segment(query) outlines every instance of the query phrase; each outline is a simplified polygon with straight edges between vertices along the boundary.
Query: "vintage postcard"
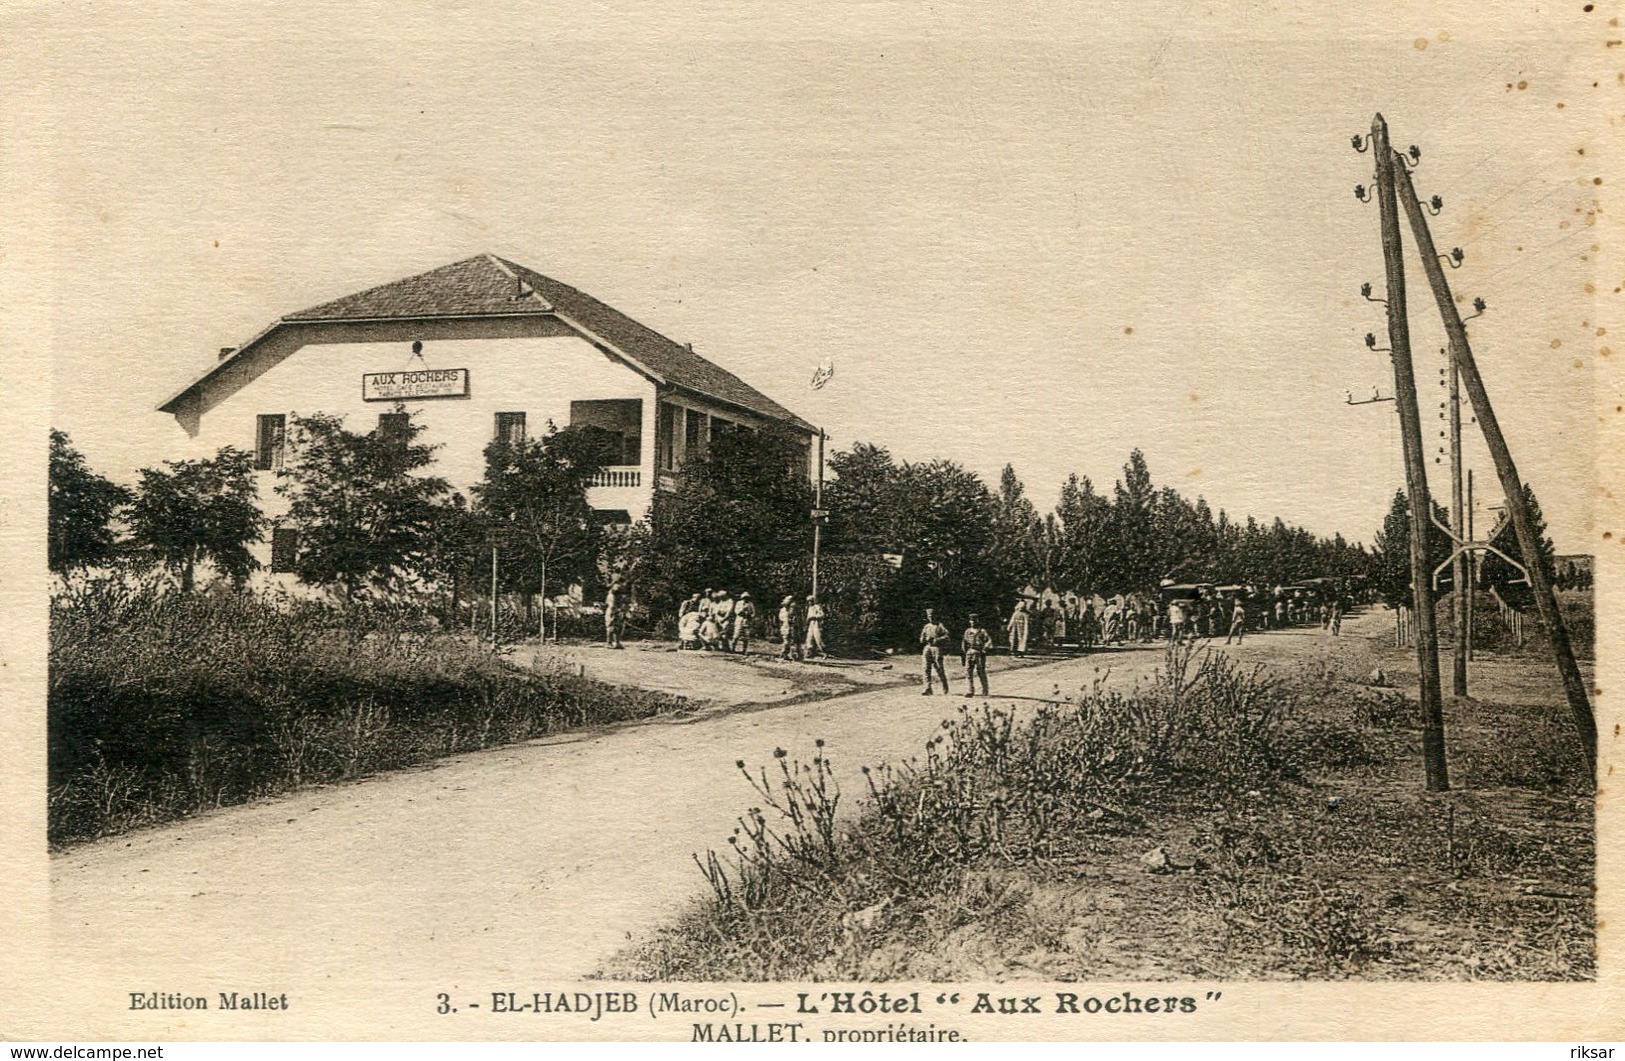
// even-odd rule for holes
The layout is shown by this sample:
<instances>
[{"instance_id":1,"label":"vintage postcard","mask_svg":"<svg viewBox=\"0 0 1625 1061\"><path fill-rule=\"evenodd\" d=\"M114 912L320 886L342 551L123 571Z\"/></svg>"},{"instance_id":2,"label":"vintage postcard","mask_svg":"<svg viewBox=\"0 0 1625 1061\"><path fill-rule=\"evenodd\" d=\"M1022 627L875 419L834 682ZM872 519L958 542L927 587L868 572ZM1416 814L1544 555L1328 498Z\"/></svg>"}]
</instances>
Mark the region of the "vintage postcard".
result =
<instances>
[{"instance_id":1,"label":"vintage postcard","mask_svg":"<svg viewBox=\"0 0 1625 1061\"><path fill-rule=\"evenodd\" d=\"M0 18L6 447L0 511L0 877L7 885L0 1038L29 1041L422 1040L945 1042L972 1040L1553 1040L1594 1045L1622 1038L1619 542L1621 260L1618 131L1625 100L1621 4L777 4L339 5L11 5Z\"/></svg>"}]
</instances>

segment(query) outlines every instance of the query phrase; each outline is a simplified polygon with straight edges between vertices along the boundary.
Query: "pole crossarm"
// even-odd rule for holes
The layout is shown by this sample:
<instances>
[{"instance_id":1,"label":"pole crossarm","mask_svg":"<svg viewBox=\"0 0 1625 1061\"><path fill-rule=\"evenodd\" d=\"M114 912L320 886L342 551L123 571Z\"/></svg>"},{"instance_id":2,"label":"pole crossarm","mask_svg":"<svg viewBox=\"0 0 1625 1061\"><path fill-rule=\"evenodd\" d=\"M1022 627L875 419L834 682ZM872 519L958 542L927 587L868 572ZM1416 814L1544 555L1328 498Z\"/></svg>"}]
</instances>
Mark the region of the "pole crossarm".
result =
<instances>
[{"instance_id":1,"label":"pole crossarm","mask_svg":"<svg viewBox=\"0 0 1625 1061\"><path fill-rule=\"evenodd\" d=\"M1524 565L1488 542L1470 542L1458 542L1458 547L1454 549L1448 558L1434 568L1432 579L1436 589L1440 573L1454 562L1457 557L1479 552L1493 553L1514 567L1527 579L1528 572Z\"/></svg>"}]
</instances>

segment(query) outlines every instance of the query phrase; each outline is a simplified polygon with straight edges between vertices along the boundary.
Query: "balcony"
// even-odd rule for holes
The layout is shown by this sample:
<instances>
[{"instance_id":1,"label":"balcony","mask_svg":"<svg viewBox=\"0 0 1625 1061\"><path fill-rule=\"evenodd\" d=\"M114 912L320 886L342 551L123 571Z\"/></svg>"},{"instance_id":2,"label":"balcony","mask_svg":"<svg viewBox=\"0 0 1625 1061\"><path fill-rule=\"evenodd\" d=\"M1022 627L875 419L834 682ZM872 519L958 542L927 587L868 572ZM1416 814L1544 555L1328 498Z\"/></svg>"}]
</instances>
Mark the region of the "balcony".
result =
<instances>
[{"instance_id":1,"label":"balcony","mask_svg":"<svg viewBox=\"0 0 1625 1061\"><path fill-rule=\"evenodd\" d=\"M591 479L589 485L596 488L640 488L642 484L641 468L637 466L607 466L600 469Z\"/></svg>"}]
</instances>

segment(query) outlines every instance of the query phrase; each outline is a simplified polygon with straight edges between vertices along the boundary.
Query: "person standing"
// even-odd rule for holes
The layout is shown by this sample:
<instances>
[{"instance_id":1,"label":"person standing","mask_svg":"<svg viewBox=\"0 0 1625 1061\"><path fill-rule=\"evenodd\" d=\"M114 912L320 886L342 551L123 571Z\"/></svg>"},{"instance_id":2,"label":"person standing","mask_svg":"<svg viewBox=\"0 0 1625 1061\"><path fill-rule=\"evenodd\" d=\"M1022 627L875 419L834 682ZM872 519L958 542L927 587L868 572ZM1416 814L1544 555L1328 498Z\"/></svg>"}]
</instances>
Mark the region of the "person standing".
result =
<instances>
[{"instance_id":1,"label":"person standing","mask_svg":"<svg viewBox=\"0 0 1625 1061\"><path fill-rule=\"evenodd\" d=\"M1017 601L1007 626L1012 655L1019 657L1025 656L1029 634L1029 617L1026 608L1026 601L1022 599Z\"/></svg>"},{"instance_id":2,"label":"person standing","mask_svg":"<svg viewBox=\"0 0 1625 1061\"><path fill-rule=\"evenodd\" d=\"M1181 645L1185 639L1186 627L1188 621L1187 602L1179 598L1175 598L1169 601L1168 614L1170 632L1169 636L1171 645Z\"/></svg>"},{"instance_id":3,"label":"person standing","mask_svg":"<svg viewBox=\"0 0 1625 1061\"><path fill-rule=\"evenodd\" d=\"M1089 600L1084 606L1079 619L1079 634L1082 650L1087 653L1094 647L1100 630L1099 620L1095 611L1093 601Z\"/></svg>"},{"instance_id":4,"label":"person standing","mask_svg":"<svg viewBox=\"0 0 1625 1061\"><path fill-rule=\"evenodd\" d=\"M968 626L961 638L962 654L967 684L966 698L973 696L976 690L976 683L979 677L982 697L987 697L989 693L986 665L986 654L992 644L992 635L980 626L978 616L973 613L968 616Z\"/></svg>"},{"instance_id":5,"label":"person standing","mask_svg":"<svg viewBox=\"0 0 1625 1061\"><path fill-rule=\"evenodd\" d=\"M941 684L945 695L951 691L946 677L942 654L942 647L950 637L948 629L936 621L932 608L924 612L926 621L919 635L919 641L922 647L922 659L925 685L922 695L933 695L933 672Z\"/></svg>"},{"instance_id":6,"label":"person standing","mask_svg":"<svg viewBox=\"0 0 1625 1061\"><path fill-rule=\"evenodd\" d=\"M778 615L779 628L782 644L780 659L787 661L793 659L799 662L802 658L802 649L799 618L795 597L787 594L783 599Z\"/></svg>"},{"instance_id":7,"label":"person standing","mask_svg":"<svg viewBox=\"0 0 1625 1061\"><path fill-rule=\"evenodd\" d=\"M1329 606L1329 630L1332 637L1340 636L1340 632L1343 615L1343 601L1341 597L1336 597Z\"/></svg>"},{"instance_id":8,"label":"person standing","mask_svg":"<svg viewBox=\"0 0 1625 1061\"><path fill-rule=\"evenodd\" d=\"M748 652L751 629L757 615L756 609L749 592L745 591L741 593L734 608L732 638L732 647L734 652L744 654Z\"/></svg>"},{"instance_id":9,"label":"person standing","mask_svg":"<svg viewBox=\"0 0 1625 1061\"><path fill-rule=\"evenodd\" d=\"M819 658L827 658L823 628L825 617L825 611L815 594L807 597L805 653L807 659L812 659L815 652Z\"/></svg>"},{"instance_id":10,"label":"person standing","mask_svg":"<svg viewBox=\"0 0 1625 1061\"><path fill-rule=\"evenodd\" d=\"M605 641L607 647L611 649L623 649L621 634L624 626L625 610L619 584L612 582L606 592L604 605Z\"/></svg>"},{"instance_id":11,"label":"person standing","mask_svg":"<svg viewBox=\"0 0 1625 1061\"><path fill-rule=\"evenodd\" d=\"M1230 644L1233 637L1237 644L1242 643L1246 621L1246 610L1241 598L1238 594L1234 599L1231 612L1230 622L1225 644Z\"/></svg>"},{"instance_id":12,"label":"person standing","mask_svg":"<svg viewBox=\"0 0 1625 1061\"><path fill-rule=\"evenodd\" d=\"M736 604L727 588L717 591L716 598L713 608L713 616L717 626L719 647L726 652L732 651L732 645Z\"/></svg>"}]
</instances>

